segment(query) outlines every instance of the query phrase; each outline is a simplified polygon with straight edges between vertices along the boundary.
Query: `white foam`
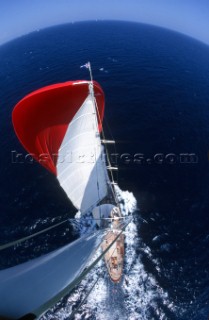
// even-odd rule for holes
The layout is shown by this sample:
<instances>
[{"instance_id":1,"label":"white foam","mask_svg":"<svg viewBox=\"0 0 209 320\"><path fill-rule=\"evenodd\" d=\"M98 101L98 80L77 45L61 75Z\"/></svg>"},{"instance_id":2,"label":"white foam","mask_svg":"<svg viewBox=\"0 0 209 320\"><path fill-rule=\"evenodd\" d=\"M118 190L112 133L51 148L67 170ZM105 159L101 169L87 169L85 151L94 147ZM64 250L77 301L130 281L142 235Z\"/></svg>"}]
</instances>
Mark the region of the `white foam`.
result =
<instances>
[{"instance_id":1,"label":"white foam","mask_svg":"<svg viewBox=\"0 0 209 320\"><path fill-rule=\"evenodd\" d=\"M150 312L154 312L154 316L160 319L167 319L164 310L158 306L158 300L166 308L170 311L175 311L174 303L169 299L168 295L159 284L152 274L146 272L145 267L141 259L141 255L137 253L137 249L140 249L152 263L155 267L157 273L160 267L157 259L153 258L151 250L142 240L139 235L140 225L139 219L136 218L136 223L133 219L126 228L125 247L125 253L124 276L120 284L113 284L109 278L104 262L100 260L99 264L92 270L75 291L67 300L64 306L53 314L53 319L65 320L71 314L73 306L83 299L93 284L99 276L98 282L76 315L74 319L118 320L149 320L153 317ZM124 216L128 216L133 214L137 208L137 202L132 193L127 191L121 191L117 186L115 190L120 203L121 211ZM89 214L80 220L80 234L86 233L95 228L95 223ZM95 253L98 256L100 252ZM45 319L52 319L48 317Z\"/></svg>"}]
</instances>

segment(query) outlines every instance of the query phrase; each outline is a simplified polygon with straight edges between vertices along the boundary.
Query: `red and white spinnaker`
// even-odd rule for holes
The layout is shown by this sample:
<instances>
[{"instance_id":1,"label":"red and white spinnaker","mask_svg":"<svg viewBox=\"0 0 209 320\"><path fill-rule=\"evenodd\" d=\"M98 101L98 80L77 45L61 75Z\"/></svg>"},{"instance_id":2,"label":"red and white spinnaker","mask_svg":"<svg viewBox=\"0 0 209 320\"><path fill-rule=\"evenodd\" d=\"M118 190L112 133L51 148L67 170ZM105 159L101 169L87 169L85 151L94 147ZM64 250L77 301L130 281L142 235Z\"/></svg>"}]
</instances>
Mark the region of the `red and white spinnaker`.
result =
<instances>
[{"instance_id":1,"label":"red and white spinnaker","mask_svg":"<svg viewBox=\"0 0 209 320\"><path fill-rule=\"evenodd\" d=\"M100 86L97 82L83 81L71 81L48 86L35 91L23 98L15 107L12 114L13 124L17 135L24 147L37 161L51 172L55 174L60 184L75 207L83 213L98 203L107 195L108 189L108 177L105 164L102 157L103 152L103 148L101 144L100 135L104 113L104 93Z\"/></svg>"}]
</instances>

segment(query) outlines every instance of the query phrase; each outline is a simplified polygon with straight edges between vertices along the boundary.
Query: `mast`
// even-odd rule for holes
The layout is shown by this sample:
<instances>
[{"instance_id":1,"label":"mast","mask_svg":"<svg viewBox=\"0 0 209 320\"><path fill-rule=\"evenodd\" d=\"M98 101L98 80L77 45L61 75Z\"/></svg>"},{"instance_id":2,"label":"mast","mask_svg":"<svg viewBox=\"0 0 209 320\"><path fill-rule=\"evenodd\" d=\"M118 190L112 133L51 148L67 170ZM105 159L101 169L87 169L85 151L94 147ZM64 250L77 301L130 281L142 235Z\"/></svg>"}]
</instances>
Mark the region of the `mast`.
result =
<instances>
[{"instance_id":1,"label":"mast","mask_svg":"<svg viewBox=\"0 0 209 320\"><path fill-rule=\"evenodd\" d=\"M105 139L105 137L103 127L102 128L102 140L100 139L101 142L105 142L103 143L106 153L107 165L106 167L107 169L110 173L111 180L110 184L110 188L112 192L116 204L118 204L118 201L115 192L113 188L113 185L116 185L115 180L114 182L113 170L118 170L118 168L116 167L112 167L109 156L107 147L106 146L106 142L109 143L113 143ZM92 97L93 104L95 109L95 114L97 114L99 121L101 124L101 120L97 104L96 99L94 93L93 76L92 72L91 63L89 62L87 62L86 66L89 71L90 77L89 91ZM97 118L96 116L97 127L98 129L98 123ZM114 143L116 142L112 142Z\"/></svg>"},{"instance_id":2,"label":"mast","mask_svg":"<svg viewBox=\"0 0 209 320\"><path fill-rule=\"evenodd\" d=\"M93 77L92 73L91 64L89 61L88 63L90 75L90 77L92 85L93 87Z\"/></svg>"}]
</instances>

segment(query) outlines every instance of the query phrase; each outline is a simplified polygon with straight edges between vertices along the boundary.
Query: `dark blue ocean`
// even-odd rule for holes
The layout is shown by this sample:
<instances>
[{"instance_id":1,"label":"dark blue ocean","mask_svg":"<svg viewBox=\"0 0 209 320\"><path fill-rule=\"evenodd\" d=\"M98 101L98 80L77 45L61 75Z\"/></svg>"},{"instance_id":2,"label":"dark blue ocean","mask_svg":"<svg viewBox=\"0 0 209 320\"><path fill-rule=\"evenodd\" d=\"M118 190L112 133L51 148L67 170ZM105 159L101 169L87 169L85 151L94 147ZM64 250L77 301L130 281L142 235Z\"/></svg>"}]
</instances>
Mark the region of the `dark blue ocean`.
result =
<instances>
[{"instance_id":1,"label":"dark blue ocean","mask_svg":"<svg viewBox=\"0 0 209 320\"><path fill-rule=\"evenodd\" d=\"M8 242L40 230L68 216L74 216L75 211L54 177L39 165L24 158L26 154L15 136L11 120L11 116L14 105L28 93L45 85L71 80L88 79L88 72L79 66L91 60L94 77L101 85L105 93L106 103L104 126L107 138L115 137L117 150L111 150L113 162L117 162L119 167L118 183L121 189L131 191L136 198L139 210L135 214L137 220L139 244L136 249L136 259L140 257L140 266L148 279L153 279L154 286L147 286L142 282L137 284L141 293L136 300L137 291L132 292L136 301L127 311L125 318L150 320L155 319L201 320L208 319L209 311L209 108L209 47L204 44L186 36L160 28L141 24L120 22L87 22L64 25L35 32L0 46L0 128L1 132L0 147L1 151L0 164L0 243ZM0 261L1 270L53 250L74 239L78 236L69 223L54 231L34 239L21 246L1 252ZM163 297L153 295L158 287L163 293ZM85 319L103 319L90 313ZM149 290L152 298L143 301L143 295L149 296ZM188 162L182 154L192 154ZM50 315L47 319L60 319Z\"/></svg>"}]
</instances>

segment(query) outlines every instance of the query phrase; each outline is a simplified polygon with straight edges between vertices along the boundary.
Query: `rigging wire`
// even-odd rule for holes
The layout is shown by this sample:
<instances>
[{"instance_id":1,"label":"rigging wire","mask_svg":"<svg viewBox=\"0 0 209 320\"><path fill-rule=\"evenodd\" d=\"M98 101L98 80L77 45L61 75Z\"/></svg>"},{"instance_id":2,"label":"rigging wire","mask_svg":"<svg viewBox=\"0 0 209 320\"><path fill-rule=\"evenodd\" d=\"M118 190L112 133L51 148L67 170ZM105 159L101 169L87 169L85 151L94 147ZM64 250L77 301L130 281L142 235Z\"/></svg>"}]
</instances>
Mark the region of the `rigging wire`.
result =
<instances>
[{"instance_id":1,"label":"rigging wire","mask_svg":"<svg viewBox=\"0 0 209 320\"><path fill-rule=\"evenodd\" d=\"M67 294L69 294L82 280L98 263L112 246L117 240L128 225L131 221L131 218L123 227L120 232L116 237L104 251L100 254L98 258L86 268L81 273L80 275L75 278L72 282L61 291L52 298L38 308L32 312L37 317L39 317L54 305L62 298ZM101 241L100 246L102 242L103 241Z\"/></svg>"},{"instance_id":2,"label":"rigging wire","mask_svg":"<svg viewBox=\"0 0 209 320\"><path fill-rule=\"evenodd\" d=\"M68 319L68 320L72 320L73 319L75 315L85 302L92 291L97 283L101 275L100 274L90 289L87 293L84 298L80 303L77 308L73 310L73 311Z\"/></svg>"},{"instance_id":3,"label":"rigging wire","mask_svg":"<svg viewBox=\"0 0 209 320\"><path fill-rule=\"evenodd\" d=\"M42 234L47 232L64 224L67 222L83 220L82 216L81 218L69 218L62 221L44 229L28 236L13 241L2 245L0 245L0 251L1 251L19 244L35 237ZM89 221L96 220L105 220L110 221L114 219L112 218L107 218L95 219L92 217L88 217L90 218L84 218L84 221L91 220ZM132 216L130 215L126 217L118 217L118 219L123 220L123 219L125 220L126 218Z\"/></svg>"},{"instance_id":4,"label":"rigging wire","mask_svg":"<svg viewBox=\"0 0 209 320\"><path fill-rule=\"evenodd\" d=\"M111 167L111 164L109 155L107 147L105 146L107 161L109 166ZM99 121L102 125L102 123L100 115L98 108L97 102L95 97L94 97L96 108L99 119ZM110 173L112 182L114 183L114 179L112 169L110 169ZM117 203L115 192L113 188L111 188L116 202ZM103 125L102 128L102 136L105 141L105 136L103 128Z\"/></svg>"},{"instance_id":5,"label":"rigging wire","mask_svg":"<svg viewBox=\"0 0 209 320\"><path fill-rule=\"evenodd\" d=\"M42 230L30 235L14 241L1 245L0 246L0 251L1 251L10 247L12 247L23 242L39 235L44 233L57 227L60 226L65 223L69 221L69 219L65 219L65 220L60 222L56 224L46 228Z\"/></svg>"},{"instance_id":6,"label":"rigging wire","mask_svg":"<svg viewBox=\"0 0 209 320\"><path fill-rule=\"evenodd\" d=\"M88 67L90 74L91 83L92 89L92 93L93 93L92 97L94 101L96 108L96 112L98 116L99 120L99 123L102 125L102 123L96 99L94 95L94 91L93 78L91 66L90 62L88 62ZM109 167L111 168L111 164L107 147L105 146L106 153L107 159L107 160ZM118 205L118 203L116 195L113 187L110 184L110 187L112 191L116 204ZM110 168L110 172L112 182L114 182L114 179L112 171ZM102 136L105 141L105 136L103 128L103 126L100 127L102 127Z\"/></svg>"},{"instance_id":7,"label":"rigging wire","mask_svg":"<svg viewBox=\"0 0 209 320\"><path fill-rule=\"evenodd\" d=\"M103 123L104 122L107 128L107 130L108 130L112 140L114 140L114 138L110 127L106 118L104 117ZM116 174L116 183L117 183L119 178L118 177L119 173L117 169ZM115 143L113 147L114 149L115 155L117 155L116 145ZM116 164L117 166L117 161Z\"/></svg>"},{"instance_id":8,"label":"rigging wire","mask_svg":"<svg viewBox=\"0 0 209 320\"><path fill-rule=\"evenodd\" d=\"M94 112L92 113L96 115L94 116L95 120L96 134L100 135L99 134L98 125L97 112L95 106L94 90L93 87L93 80L91 68L90 63L89 64L89 68L91 81L90 92L92 101L94 108ZM100 193L98 179L99 175L98 174L98 169L97 165L98 166L96 158L97 155L95 155L95 159L96 163L95 164L97 180L97 187L98 197L99 201L101 201L100 197ZM100 219L101 217L101 209L99 209L100 213Z\"/></svg>"},{"instance_id":9,"label":"rigging wire","mask_svg":"<svg viewBox=\"0 0 209 320\"><path fill-rule=\"evenodd\" d=\"M87 290L87 293L84 298L80 303L76 309L72 312L68 320L73 320L74 315L75 315L85 302L90 294L93 290L98 281L102 275L102 271L100 271L100 275L99 273L98 277L92 286L88 292ZM112 253L111 255L107 261L108 264L113 255L116 249L117 248L115 248ZM99 268L102 269L102 267Z\"/></svg>"}]
</instances>

